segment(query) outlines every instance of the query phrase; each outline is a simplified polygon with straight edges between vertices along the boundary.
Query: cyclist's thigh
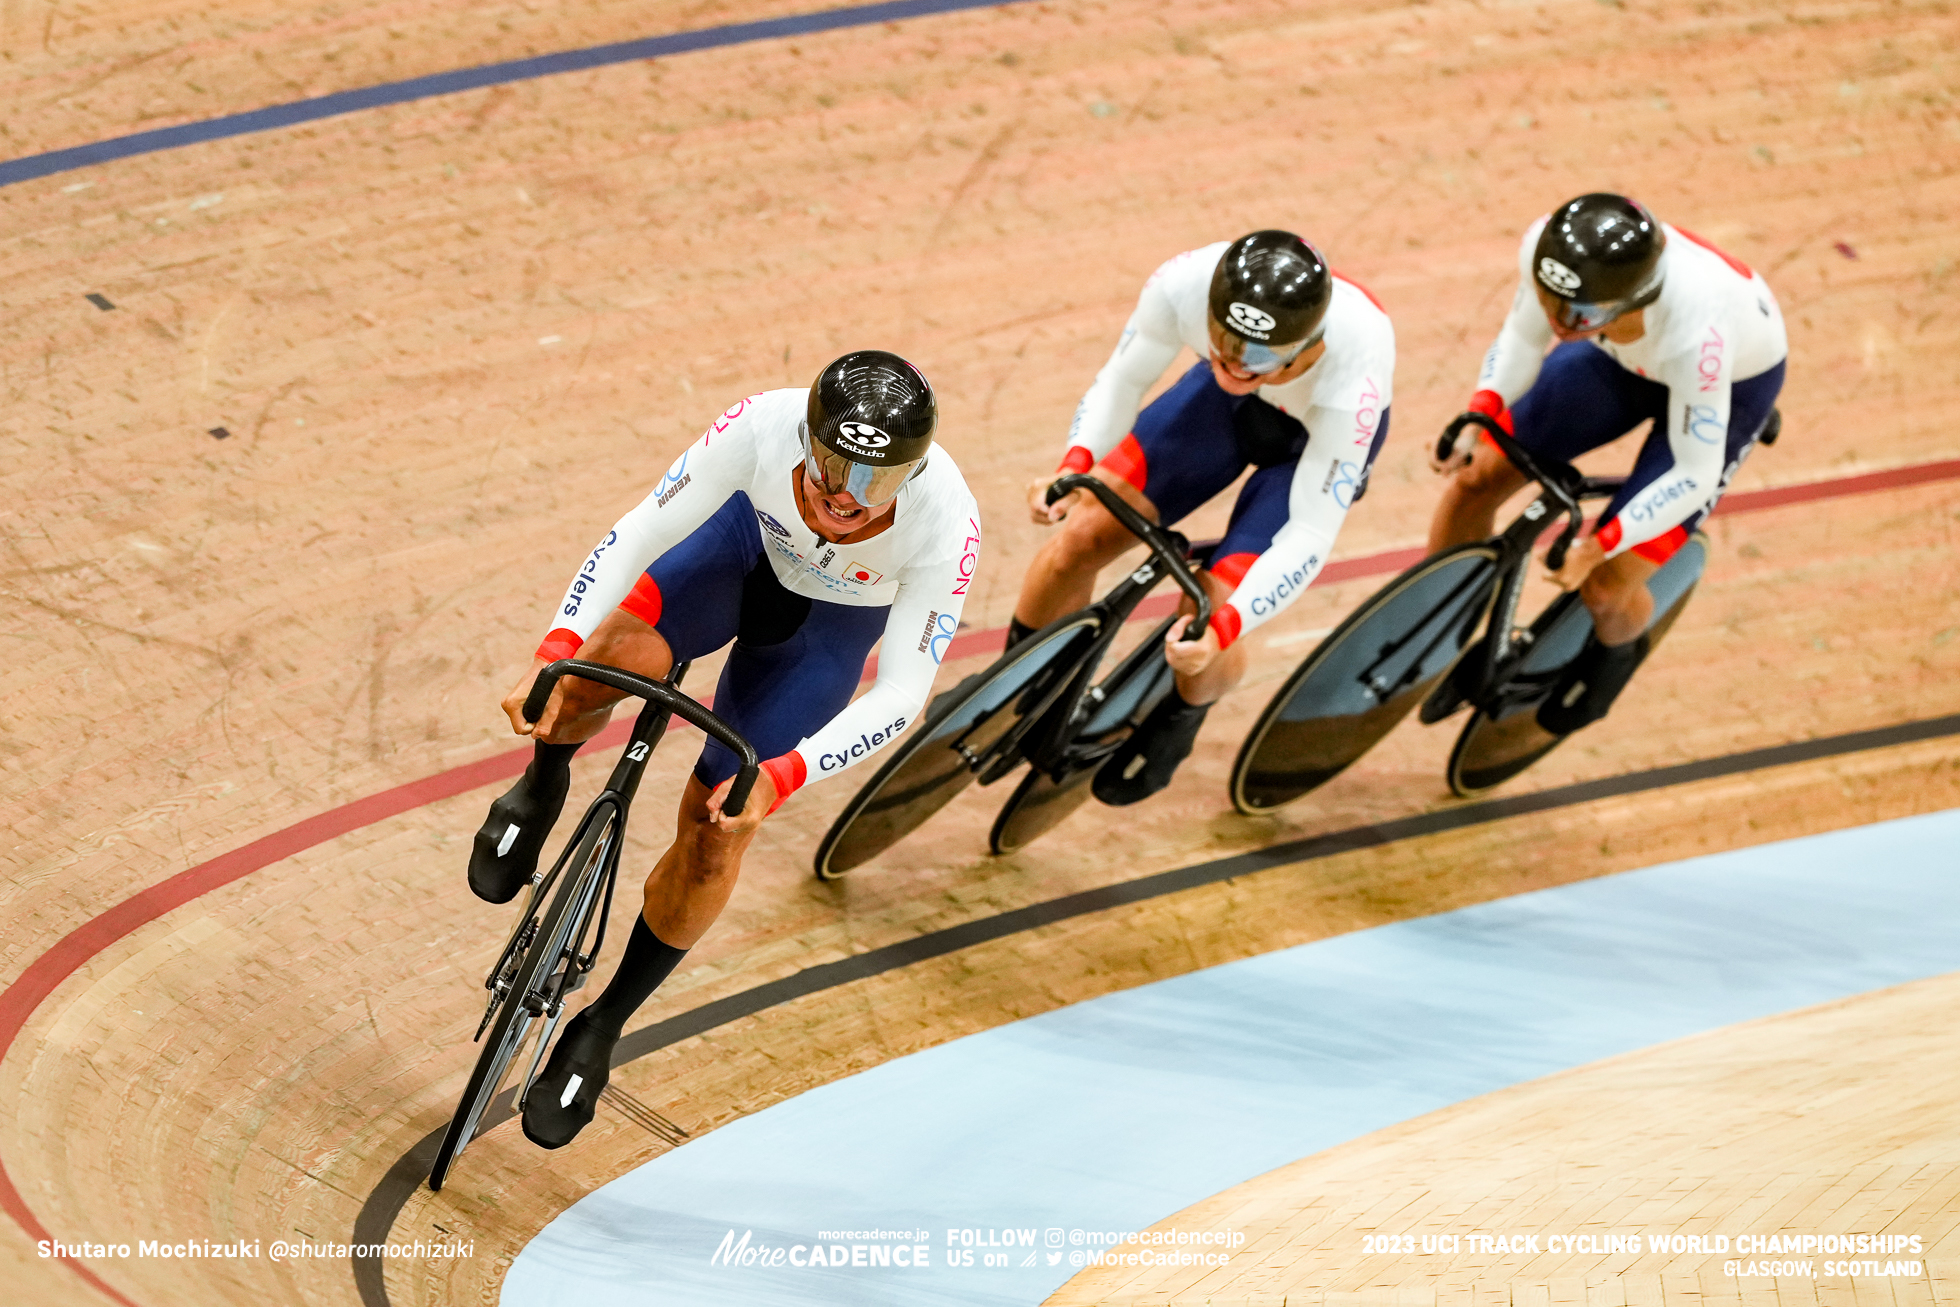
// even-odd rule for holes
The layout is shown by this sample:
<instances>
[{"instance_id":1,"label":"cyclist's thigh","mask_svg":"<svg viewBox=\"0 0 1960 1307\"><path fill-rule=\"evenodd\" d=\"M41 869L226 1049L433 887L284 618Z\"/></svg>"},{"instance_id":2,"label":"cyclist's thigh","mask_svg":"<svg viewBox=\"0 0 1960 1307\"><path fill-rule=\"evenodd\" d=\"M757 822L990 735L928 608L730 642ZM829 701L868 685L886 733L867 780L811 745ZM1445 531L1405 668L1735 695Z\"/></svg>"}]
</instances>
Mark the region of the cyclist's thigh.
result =
<instances>
[{"instance_id":1,"label":"cyclist's thigh","mask_svg":"<svg viewBox=\"0 0 1960 1307\"><path fill-rule=\"evenodd\" d=\"M1247 464L1239 452L1233 414L1240 399L1218 388L1207 362L1199 362L1139 414L1132 432L1101 463L1138 489L1157 508L1161 524L1171 526L1232 484Z\"/></svg>"},{"instance_id":2,"label":"cyclist's thigh","mask_svg":"<svg viewBox=\"0 0 1960 1307\"><path fill-rule=\"evenodd\" d=\"M724 646L739 635L745 579L756 567L768 568L753 507L746 495L738 492L701 526L659 558L645 572L620 608L651 624L667 642L677 660L695 660Z\"/></svg>"},{"instance_id":3,"label":"cyclist's thigh","mask_svg":"<svg viewBox=\"0 0 1960 1307\"><path fill-rule=\"evenodd\" d=\"M797 600L805 615L792 632L758 615L756 606L768 604L769 585L759 580L751 584L743 637L734 647L717 686L714 709L766 759L786 753L844 709L860 682L868 653L884 631L889 607L856 607L806 599L775 587L784 600ZM696 762L694 775L711 788L734 774L739 765L735 754L710 739ZM819 759L805 759L813 780L822 773ZM757 571L775 581L765 559ZM780 635L784 637L764 645L749 641Z\"/></svg>"},{"instance_id":4,"label":"cyclist's thigh","mask_svg":"<svg viewBox=\"0 0 1960 1307\"><path fill-rule=\"evenodd\" d=\"M1753 448L1773 408L1783 380L1784 366L1781 362L1768 371L1733 385L1725 444L1724 467L1718 486L1707 504L1677 526L1656 538L1635 546L1629 551L1657 565L1665 562L1682 546L1719 499ZM1667 474L1675 464L1663 416L1648 435L1628 479L1601 514L1599 521L1610 521L1649 486Z\"/></svg>"},{"instance_id":5,"label":"cyclist's thigh","mask_svg":"<svg viewBox=\"0 0 1960 1307\"><path fill-rule=\"evenodd\" d=\"M1515 437L1530 452L1565 464L1620 437L1648 418L1663 426L1666 420L1667 386L1629 372L1594 344L1571 341L1554 349L1546 358L1534 386L1511 407Z\"/></svg>"},{"instance_id":6,"label":"cyclist's thigh","mask_svg":"<svg viewBox=\"0 0 1960 1307\"><path fill-rule=\"evenodd\" d=\"M1221 580L1235 586L1288 520L1290 491L1297 464L1282 464L1259 469L1248 478L1237 497L1225 534L1215 548L1206 570ZM1351 484L1345 492L1351 498L1354 488Z\"/></svg>"}]
</instances>

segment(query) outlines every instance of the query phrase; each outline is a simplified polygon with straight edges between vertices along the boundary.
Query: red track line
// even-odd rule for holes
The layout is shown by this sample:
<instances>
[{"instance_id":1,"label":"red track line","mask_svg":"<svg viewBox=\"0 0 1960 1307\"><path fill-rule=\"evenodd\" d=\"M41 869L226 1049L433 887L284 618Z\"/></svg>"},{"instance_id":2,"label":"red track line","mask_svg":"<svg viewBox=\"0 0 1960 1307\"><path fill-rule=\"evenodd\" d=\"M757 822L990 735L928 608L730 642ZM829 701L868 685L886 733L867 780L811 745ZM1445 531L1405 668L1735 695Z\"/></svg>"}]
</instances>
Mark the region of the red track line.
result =
<instances>
[{"instance_id":1,"label":"red track line","mask_svg":"<svg viewBox=\"0 0 1960 1307\"><path fill-rule=\"evenodd\" d=\"M283 859L368 825L521 773L532 754L525 746L371 795L301 821L182 872L140 892L71 931L28 966L0 995L0 1058L4 1058L35 1010L61 983L100 952L172 910ZM1960 458L1833 480L1735 493L1723 499L1717 513L1741 513L1960 478ZM1329 583L1401 571L1425 555L1423 548L1408 547L1327 563L1315 581ZM53 1239L30 1210L1 1162L0 1205L33 1240ZM948 658L997 651L1005 641L1005 628L961 634L951 642ZM1146 600L1133 612L1131 620L1157 619L1175 610L1177 596L1166 594ZM60 1258L90 1284L124 1307L137 1306L73 1258ZM632 725L621 720L593 740L600 749L623 745Z\"/></svg>"}]
</instances>

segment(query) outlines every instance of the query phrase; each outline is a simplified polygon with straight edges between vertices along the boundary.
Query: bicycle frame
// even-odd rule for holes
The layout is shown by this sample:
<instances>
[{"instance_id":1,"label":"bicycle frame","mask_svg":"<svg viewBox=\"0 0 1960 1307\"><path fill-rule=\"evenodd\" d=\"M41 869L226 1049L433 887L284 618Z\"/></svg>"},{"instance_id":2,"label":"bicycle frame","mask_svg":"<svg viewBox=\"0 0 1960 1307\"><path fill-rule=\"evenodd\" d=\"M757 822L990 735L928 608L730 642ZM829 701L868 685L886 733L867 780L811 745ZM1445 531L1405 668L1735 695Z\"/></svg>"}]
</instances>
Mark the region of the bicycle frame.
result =
<instances>
[{"instance_id":1,"label":"bicycle frame","mask_svg":"<svg viewBox=\"0 0 1960 1307\"><path fill-rule=\"evenodd\" d=\"M562 659L541 669L523 708L525 719L536 723L561 677L573 674L645 699L622 754L600 795L591 803L548 873L534 877L525 910L484 983L492 994L477 1039L494 1026L491 1040L482 1048L458 1108L438 1147L430 1177L431 1189L440 1188L456 1158L474 1137L482 1117L539 1018L546 1022L514 1096L520 1108L531 1087L569 995L584 986L602 948L617 878L626 817L651 753L675 714L734 751L740 761L722 810L736 816L744 809L760 767L753 747L715 714L674 688L687 669L679 663L662 683L614 667ZM569 868L573 879L561 881Z\"/></svg>"},{"instance_id":2,"label":"bicycle frame","mask_svg":"<svg viewBox=\"0 0 1960 1307\"><path fill-rule=\"evenodd\" d=\"M1532 551L1554 518L1562 514L1567 521L1547 552L1546 563L1554 571L1561 567L1584 521L1582 502L1613 496L1625 482L1623 477L1597 478L1580 476L1563 467L1543 468L1497 421L1481 413L1463 413L1449 424L1437 444L1438 459L1446 458L1461 431L1474 425L1489 435L1517 470L1540 486L1540 494L1491 542L1499 549L1495 564L1500 580L1485 625L1487 636L1481 647L1481 663L1467 699L1479 703L1506 683L1529 651L1525 633L1514 625Z\"/></svg>"},{"instance_id":3,"label":"bicycle frame","mask_svg":"<svg viewBox=\"0 0 1960 1307\"><path fill-rule=\"evenodd\" d=\"M741 813L759 766L752 748L713 714L676 689L689 664L680 662L662 683L599 664L563 659L542 670L523 709L527 720L537 720L558 680L571 673L645 698L625 748L600 794L592 801L549 872L534 878L526 912L484 984L491 990L490 1013L506 997L514 963L536 935L536 911L595 824L608 825L597 851L601 871L586 887L571 916L573 935L560 944L566 964L546 979L543 989L519 997L531 1015L548 1021L519 1091L519 1102L531 1084L567 997L584 986L602 947L616 883L626 818L652 752L677 712L733 749L742 763L724 809L732 816ZM600 898L597 913L592 912L592 898ZM590 947L586 947L587 931L594 932Z\"/></svg>"},{"instance_id":4,"label":"bicycle frame","mask_svg":"<svg viewBox=\"0 0 1960 1307\"><path fill-rule=\"evenodd\" d=\"M1097 703L1092 684L1102 660L1132 611L1166 575L1194 602L1197 610L1189 629L1202 633L1212 614L1208 595L1186 560L1191 548L1184 535L1150 522L1105 482L1085 474L1068 474L1050 485L1046 496L1048 504L1077 489L1087 490L1151 551L1147 557L1110 591L1080 611L1098 616L1101 627L1056 698L1044 712L1029 715L1026 725L1002 741L1005 751L996 756L1002 761L1024 757L1037 769L1054 770L1073 741L1075 723L1086 701L1092 712ZM983 773L982 782L998 778Z\"/></svg>"}]
</instances>

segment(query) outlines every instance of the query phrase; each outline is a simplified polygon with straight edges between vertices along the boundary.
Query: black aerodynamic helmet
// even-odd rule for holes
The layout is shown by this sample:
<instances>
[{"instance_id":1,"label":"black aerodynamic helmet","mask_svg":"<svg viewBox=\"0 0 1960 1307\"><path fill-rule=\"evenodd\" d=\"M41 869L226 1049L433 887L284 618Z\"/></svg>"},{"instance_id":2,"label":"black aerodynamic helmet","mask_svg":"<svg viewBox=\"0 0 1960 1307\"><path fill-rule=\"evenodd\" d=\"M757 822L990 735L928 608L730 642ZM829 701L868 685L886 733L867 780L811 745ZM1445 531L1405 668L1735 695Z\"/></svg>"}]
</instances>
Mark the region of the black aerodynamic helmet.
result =
<instances>
[{"instance_id":1,"label":"black aerodynamic helmet","mask_svg":"<svg viewBox=\"0 0 1960 1307\"><path fill-rule=\"evenodd\" d=\"M1310 244L1290 232L1262 229L1234 241L1223 254L1213 274L1209 298L1213 342L1223 357L1257 375L1278 371L1321 337L1332 296L1332 276L1325 260Z\"/></svg>"},{"instance_id":2,"label":"black aerodynamic helmet","mask_svg":"<svg viewBox=\"0 0 1960 1307\"><path fill-rule=\"evenodd\" d=\"M889 501L906 481L920 470L932 445L937 419L936 399L929 383L917 369L894 353L863 349L846 354L825 366L809 391L806 418L801 431L809 471L834 495L849 492L858 503L873 506Z\"/></svg>"},{"instance_id":3,"label":"black aerodynamic helmet","mask_svg":"<svg viewBox=\"0 0 1960 1307\"><path fill-rule=\"evenodd\" d=\"M1601 328L1620 316L1654 302L1662 289L1661 257L1666 238L1660 224L1644 206L1624 196L1593 192L1569 201L1550 215L1539 237L1532 260L1536 283L1557 299L1556 320L1569 330L1584 331Z\"/></svg>"}]
</instances>

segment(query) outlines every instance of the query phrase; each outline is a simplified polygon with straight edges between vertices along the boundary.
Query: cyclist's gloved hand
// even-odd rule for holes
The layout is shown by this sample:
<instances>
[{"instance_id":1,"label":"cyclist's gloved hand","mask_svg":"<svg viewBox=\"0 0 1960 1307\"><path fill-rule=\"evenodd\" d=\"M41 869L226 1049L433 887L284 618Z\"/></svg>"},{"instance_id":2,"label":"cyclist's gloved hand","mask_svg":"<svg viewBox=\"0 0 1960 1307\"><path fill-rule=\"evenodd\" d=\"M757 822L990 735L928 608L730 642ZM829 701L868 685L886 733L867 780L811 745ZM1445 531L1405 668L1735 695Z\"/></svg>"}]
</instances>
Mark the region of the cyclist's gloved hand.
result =
<instances>
[{"instance_id":1,"label":"cyclist's gloved hand","mask_svg":"<svg viewBox=\"0 0 1960 1307\"><path fill-rule=\"evenodd\" d=\"M1033 479L1028 486L1028 503L1032 520L1038 525L1052 525L1063 520L1073 505L1080 500L1084 492L1078 490L1057 500L1053 505L1047 504L1046 495L1049 487L1061 476L1073 473L1086 473L1093 465L1093 457L1088 449L1071 445L1055 473Z\"/></svg>"},{"instance_id":2,"label":"cyclist's gloved hand","mask_svg":"<svg viewBox=\"0 0 1960 1307\"><path fill-rule=\"evenodd\" d=\"M1038 525L1053 525L1062 521L1074 505L1079 502L1086 492L1077 490L1063 496L1051 505L1046 502L1047 491L1060 474L1048 474L1034 479L1028 483L1028 503L1031 520Z\"/></svg>"},{"instance_id":3,"label":"cyclist's gloved hand","mask_svg":"<svg viewBox=\"0 0 1960 1307\"><path fill-rule=\"evenodd\" d=\"M538 731L538 724L528 722L523 715L523 709L536 679L541 670L554 660L541 655L535 658L532 666L506 695L500 705L507 715L515 734L529 736ZM546 717L555 717L554 709L558 700L562 699L562 692L554 689L553 702L547 709Z\"/></svg>"},{"instance_id":4,"label":"cyclist's gloved hand","mask_svg":"<svg viewBox=\"0 0 1960 1307\"><path fill-rule=\"evenodd\" d=\"M720 783L705 802L709 818L720 832L726 835L742 835L755 830L767 816L778 807L783 796L779 794L776 782L769 769L765 768L760 771L742 812L732 817L723 813L723 805L734 781L732 777Z\"/></svg>"},{"instance_id":5,"label":"cyclist's gloved hand","mask_svg":"<svg viewBox=\"0 0 1960 1307\"><path fill-rule=\"evenodd\" d=\"M1165 659L1175 673L1189 677L1201 673L1222 651L1217 627L1208 625L1196 639L1187 639L1185 633L1192 620L1192 616L1187 616L1172 625L1166 633Z\"/></svg>"},{"instance_id":6,"label":"cyclist's gloved hand","mask_svg":"<svg viewBox=\"0 0 1960 1307\"><path fill-rule=\"evenodd\" d=\"M1561 567L1554 571L1547 569L1547 577L1562 589L1569 591L1578 589L1594 569L1605 561L1605 550L1596 535L1584 535L1573 542Z\"/></svg>"},{"instance_id":7,"label":"cyclist's gloved hand","mask_svg":"<svg viewBox=\"0 0 1960 1307\"><path fill-rule=\"evenodd\" d=\"M1439 441L1430 458L1432 470L1440 474L1451 475L1469 466L1482 435L1479 427L1467 426L1457 433L1453 443L1445 449ZM1470 400L1465 411L1493 418L1509 433L1513 430L1510 416L1498 392L1480 389Z\"/></svg>"}]
</instances>

